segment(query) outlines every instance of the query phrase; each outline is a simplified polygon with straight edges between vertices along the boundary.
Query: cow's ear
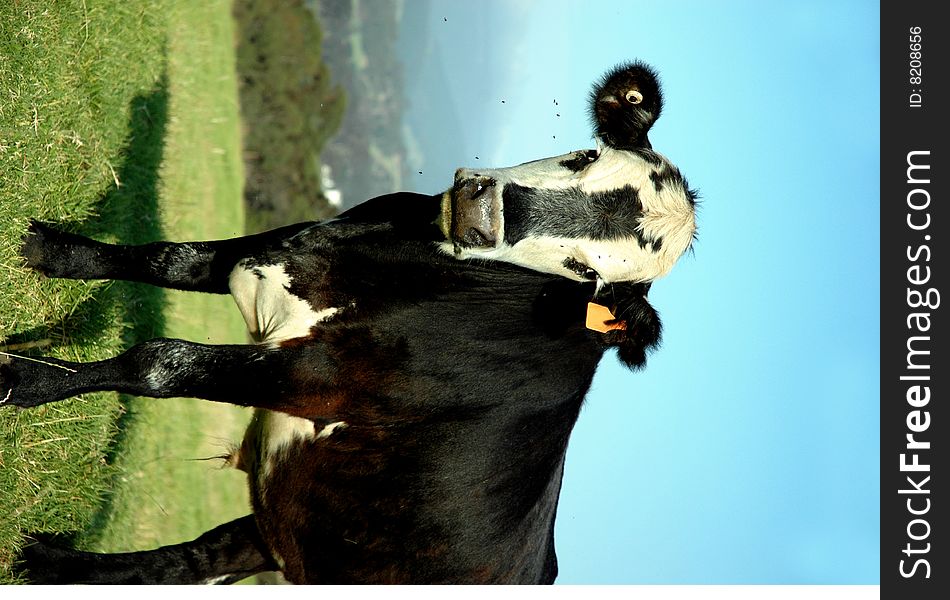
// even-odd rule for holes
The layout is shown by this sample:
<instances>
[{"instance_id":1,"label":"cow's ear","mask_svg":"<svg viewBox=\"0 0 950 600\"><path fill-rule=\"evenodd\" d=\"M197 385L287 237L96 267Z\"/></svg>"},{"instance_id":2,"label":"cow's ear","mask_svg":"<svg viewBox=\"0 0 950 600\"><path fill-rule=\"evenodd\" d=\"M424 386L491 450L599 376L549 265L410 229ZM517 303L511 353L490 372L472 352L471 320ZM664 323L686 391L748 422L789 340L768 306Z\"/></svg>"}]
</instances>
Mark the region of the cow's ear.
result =
<instances>
[{"instance_id":1,"label":"cow's ear","mask_svg":"<svg viewBox=\"0 0 950 600\"><path fill-rule=\"evenodd\" d=\"M630 368L636 369L645 365L647 353L660 344L662 327L659 315L646 298L651 283L635 283L621 282L607 285L598 293L596 301L606 305L611 311L615 318L606 323L611 329L602 334L602 339L605 345L617 348L620 360Z\"/></svg>"}]
</instances>

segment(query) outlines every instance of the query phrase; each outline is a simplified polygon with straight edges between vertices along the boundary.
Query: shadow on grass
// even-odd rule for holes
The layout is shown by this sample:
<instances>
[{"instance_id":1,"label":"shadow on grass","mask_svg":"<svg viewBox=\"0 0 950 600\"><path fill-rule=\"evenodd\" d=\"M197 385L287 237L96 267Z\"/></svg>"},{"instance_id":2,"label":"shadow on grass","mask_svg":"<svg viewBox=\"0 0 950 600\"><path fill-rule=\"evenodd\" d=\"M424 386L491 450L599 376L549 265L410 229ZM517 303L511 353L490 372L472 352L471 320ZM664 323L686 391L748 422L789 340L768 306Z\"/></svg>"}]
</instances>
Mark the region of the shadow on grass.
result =
<instances>
[{"instance_id":1,"label":"shadow on grass","mask_svg":"<svg viewBox=\"0 0 950 600\"><path fill-rule=\"evenodd\" d=\"M119 183L101 198L96 209L98 216L91 221L56 223L55 227L97 239L113 237L118 244L139 244L163 239L158 198L159 172L163 157L168 102L167 81L163 77L151 92L137 96L131 102L128 140L120 155L123 163L115 171L115 178ZM164 304L164 290L143 284L117 281L107 286L84 302L63 320L15 334L8 339L9 344L21 344L45 338L55 345L67 343L81 344L94 343L116 318L127 324L122 333L122 342L126 346L160 335L165 326L162 311Z\"/></svg>"},{"instance_id":2,"label":"shadow on grass","mask_svg":"<svg viewBox=\"0 0 950 600\"><path fill-rule=\"evenodd\" d=\"M56 224L60 228L96 239L110 238L121 244L138 244L163 239L159 210L159 176L164 150L168 110L167 80L163 77L150 92L135 97L130 104L130 118L127 142L120 155L121 163L114 170L118 185L112 186L97 205L97 218L85 222ZM166 293L160 288L136 283L117 281L108 285L81 304L63 320L16 334L6 341L11 344L28 344L39 341L39 347L24 353L29 355L46 354L49 346L70 344L87 345L101 341L102 332L121 324L120 345L124 348L161 335L165 326L163 311ZM120 395L123 411L116 425L117 430L105 458L108 464L113 464L117 455L123 451L130 426L135 419L135 399ZM74 540L78 534L87 544L98 541L112 511L114 499L111 490L103 499L86 532L63 532L63 538ZM111 476L119 477L114 470Z\"/></svg>"},{"instance_id":3,"label":"shadow on grass","mask_svg":"<svg viewBox=\"0 0 950 600\"><path fill-rule=\"evenodd\" d=\"M122 163L116 174L120 185L114 188L102 199L98 212L100 216L83 234L96 238L108 233L117 237L117 244L140 244L163 239L159 206L159 190L160 170L164 154L168 107L167 79L163 77L149 94L135 97L130 106L130 122L128 142L122 153ZM156 287L132 282L117 281L105 291L116 305L120 320L127 325L121 336L124 348L161 335L165 328L164 312L165 290ZM120 395L123 411L117 423L117 432L106 456L106 462L112 465L125 446L127 435L136 417L134 397ZM83 537L89 542L99 541L113 509L117 481L104 498ZM112 476L118 478L121 474L113 470Z\"/></svg>"}]
</instances>

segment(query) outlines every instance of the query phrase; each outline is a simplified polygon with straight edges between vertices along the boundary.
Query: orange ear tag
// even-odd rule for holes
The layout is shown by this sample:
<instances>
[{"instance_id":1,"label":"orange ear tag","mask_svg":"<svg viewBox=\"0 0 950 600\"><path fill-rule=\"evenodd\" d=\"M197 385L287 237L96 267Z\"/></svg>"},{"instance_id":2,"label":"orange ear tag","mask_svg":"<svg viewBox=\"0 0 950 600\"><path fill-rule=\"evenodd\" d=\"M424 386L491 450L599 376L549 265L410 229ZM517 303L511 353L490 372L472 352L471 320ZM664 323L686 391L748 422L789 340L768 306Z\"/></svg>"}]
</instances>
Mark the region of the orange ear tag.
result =
<instances>
[{"instance_id":1,"label":"orange ear tag","mask_svg":"<svg viewBox=\"0 0 950 600\"><path fill-rule=\"evenodd\" d=\"M621 321L617 323L608 324L607 321L614 320L615 316L610 311L607 307L589 301L586 320L586 328L603 333L613 330L620 329L622 330L626 328L625 323Z\"/></svg>"}]
</instances>

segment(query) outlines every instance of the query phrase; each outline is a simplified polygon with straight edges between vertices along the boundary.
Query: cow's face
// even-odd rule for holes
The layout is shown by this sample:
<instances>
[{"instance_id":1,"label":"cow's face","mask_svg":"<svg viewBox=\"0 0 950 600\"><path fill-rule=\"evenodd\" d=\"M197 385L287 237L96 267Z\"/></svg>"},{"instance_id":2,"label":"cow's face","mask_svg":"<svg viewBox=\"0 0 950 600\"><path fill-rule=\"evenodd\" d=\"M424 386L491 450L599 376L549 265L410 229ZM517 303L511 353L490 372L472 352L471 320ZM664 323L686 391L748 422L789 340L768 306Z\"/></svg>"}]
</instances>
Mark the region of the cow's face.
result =
<instances>
[{"instance_id":1,"label":"cow's face","mask_svg":"<svg viewBox=\"0 0 950 600\"><path fill-rule=\"evenodd\" d=\"M453 188L443 195L442 228L448 240L442 247L462 259L483 258L503 261L581 281L592 280L609 283L623 281L650 281L666 274L691 244L695 231L694 195L677 169L659 154L646 149L634 152L606 147L599 151L582 151L502 169L458 170Z\"/></svg>"}]
</instances>

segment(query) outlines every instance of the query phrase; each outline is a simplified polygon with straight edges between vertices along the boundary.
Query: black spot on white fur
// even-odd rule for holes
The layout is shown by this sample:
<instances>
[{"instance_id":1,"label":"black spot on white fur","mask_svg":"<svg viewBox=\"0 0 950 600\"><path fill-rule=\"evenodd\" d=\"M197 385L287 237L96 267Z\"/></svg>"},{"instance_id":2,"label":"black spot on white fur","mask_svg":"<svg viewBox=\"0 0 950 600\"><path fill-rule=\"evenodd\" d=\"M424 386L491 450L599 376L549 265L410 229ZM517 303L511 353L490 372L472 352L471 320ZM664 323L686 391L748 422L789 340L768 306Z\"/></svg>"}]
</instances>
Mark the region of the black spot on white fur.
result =
<instances>
[{"instance_id":1,"label":"black spot on white fur","mask_svg":"<svg viewBox=\"0 0 950 600\"><path fill-rule=\"evenodd\" d=\"M504 208L507 221L505 240L512 245L529 236L546 236L601 240L625 238L636 238L642 246L653 240L645 239L638 229L643 210L637 189L631 186L601 192L585 193L578 188L556 189L527 188L514 184L507 184L503 192Z\"/></svg>"}]
</instances>

